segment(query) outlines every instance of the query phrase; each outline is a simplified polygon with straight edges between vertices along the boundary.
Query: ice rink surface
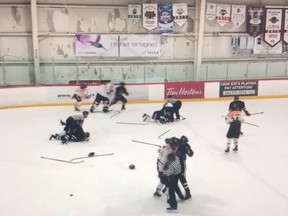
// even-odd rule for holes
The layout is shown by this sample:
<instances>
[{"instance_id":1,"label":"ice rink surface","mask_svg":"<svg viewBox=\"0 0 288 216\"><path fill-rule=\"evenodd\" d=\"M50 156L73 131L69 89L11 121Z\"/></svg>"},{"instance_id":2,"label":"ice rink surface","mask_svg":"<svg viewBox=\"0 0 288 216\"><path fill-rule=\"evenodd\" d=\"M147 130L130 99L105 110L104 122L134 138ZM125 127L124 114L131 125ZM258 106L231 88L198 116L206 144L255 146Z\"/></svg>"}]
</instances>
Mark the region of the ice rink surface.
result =
<instances>
[{"instance_id":1,"label":"ice rink surface","mask_svg":"<svg viewBox=\"0 0 288 216\"><path fill-rule=\"evenodd\" d=\"M62 144L56 140L49 141L50 134L63 131L59 121L75 114L73 107L41 107L0 110L0 131L1 135L0 166L1 177L0 192L0 216L153 216L172 215L166 212L166 197L154 198L153 195L158 181L156 169L157 147L130 141L135 140L163 145L166 137L186 135L194 152L194 157L187 159L187 178L192 194L192 199L178 203L178 216L288 216L288 143L287 139L288 99L267 99L263 100L245 100L247 109L252 113L265 112L262 114L246 117L246 121L260 126L242 125L243 136L239 139L239 153L225 154L227 125L221 115L225 115L230 101L192 102L184 102L180 113L187 119L162 126L151 122L146 125L120 124L116 122L142 123L142 114L161 109L162 104L128 104L126 110L111 118L120 108L120 104L114 105L111 112L107 114L101 113L90 114L83 128L91 134L90 142ZM87 156L91 151L97 154L115 153L111 156L90 158L79 164L74 164L42 159L41 156L67 160L77 157ZM128 170L129 164L136 164L136 170ZM159 138L161 134L171 130Z\"/></svg>"}]
</instances>

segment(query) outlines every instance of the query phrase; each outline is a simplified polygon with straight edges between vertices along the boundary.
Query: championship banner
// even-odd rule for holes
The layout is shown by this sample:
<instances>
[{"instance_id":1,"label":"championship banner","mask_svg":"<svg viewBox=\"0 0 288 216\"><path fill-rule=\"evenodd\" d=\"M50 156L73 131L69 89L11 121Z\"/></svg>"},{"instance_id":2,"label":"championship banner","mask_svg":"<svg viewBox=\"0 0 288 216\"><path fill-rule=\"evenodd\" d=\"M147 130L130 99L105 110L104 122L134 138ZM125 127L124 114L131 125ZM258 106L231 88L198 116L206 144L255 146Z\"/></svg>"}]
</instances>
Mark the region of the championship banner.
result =
<instances>
[{"instance_id":1,"label":"championship banner","mask_svg":"<svg viewBox=\"0 0 288 216\"><path fill-rule=\"evenodd\" d=\"M238 28L245 22L246 16L246 6L244 5L232 5L231 12L231 20L235 27Z\"/></svg>"},{"instance_id":2,"label":"championship banner","mask_svg":"<svg viewBox=\"0 0 288 216\"><path fill-rule=\"evenodd\" d=\"M174 22L180 26L181 27L187 22L188 16L188 10L187 3L177 3L173 4L173 10L172 10L173 12Z\"/></svg>"},{"instance_id":3,"label":"championship banner","mask_svg":"<svg viewBox=\"0 0 288 216\"><path fill-rule=\"evenodd\" d=\"M109 35L89 34L76 34L75 37L75 50L76 56L101 56L118 57L118 45L114 47L114 44L118 44L118 35Z\"/></svg>"},{"instance_id":4,"label":"championship banner","mask_svg":"<svg viewBox=\"0 0 288 216\"><path fill-rule=\"evenodd\" d=\"M206 12L206 18L210 21L212 21L216 19L216 4L214 3L207 3Z\"/></svg>"},{"instance_id":5,"label":"championship banner","mask_svg":"<svg viewBox=\"0 0 288 216\"><path fill-rule=\"evenodd\" d=\"M164 97L167 98L167 95L171 95L173 98L182 99L205 98L204 97L204 82L165 82L165 90Z\"/></svg>"},{"instance_id":6,"label":"championship banner","mask_svg":"<svg viewBox=\"0 0 288 216\"><path fill-rule=\"evenodd\" d=\"M158 18L157 20L158 15L157 12L158 12L157 8L157 4L143 4L142 10L143 14L143 28L144 28L150 31L158 27Z\"/></svg>"},{"instance_id":7,"label":"championship banner","mask_svg":"<svg viewBox=\"0 0 288 216\"><path fill-rule=\"evenodd\" d=\"M246 80L244 81L222 81L220 82L219 95L221 97L236 96L234 95L243 96L257 96L258 94L258 80Z\"/></svg>"},{"instance_id":8,"label":"championship banner","mask_svg":"<svg viewBox=\"0 0 288 216\"><path fill-rule=\"evenodd\" d=\"M251 36L256 37L263 33L264 19L264 7L258 6L260 7L249 6L247 7L246 28L246 32Z\"/></svg>"},{"instance_id":9,"label":"championship banner","mask_svg":"<svg viewBox=\"0 0 288 216\"><path fill-rule=\"evenodd\" d=\"M143 34L145 35L120 35L120 57L160 57L161 51L161 37L160 35L156 35L148 34L149 35Z\"/></svg>"},{"instance_id":10,"label":"championship banner","mask_svg":"<svg viewBox=\"0 0 288 216\"><path fill-rule=\"evenodd\" d=\"M169 34L173 32L173 19L172 4L170 3L164 4L160 3L162 4L158 4L158 15L159 29L161 34Z\"/></svg>"},{"instance_id":11,"label":"championship banner","mask_svg":"<svg viewBox=\"0 0 288 216\"><path fill-rule=\"evenodd\" d=\"M142 15L142 11L141 4L128 4L128 17L130 21L134 24L135 24L141 20Z\"/></svg>"},{"instance_id":12,"label":"championship banner","mask_svg":"<svg viewBox=\"0 0 288 216\"><path fill-rule=\"evenodd\" d=\"M224 27L230 20L231 11L231 7L230 5L218 4L217 3L216 10L216 20L221 27Z\"/></svg>"},{"instance_id":13,"label":"championship banner","mask_svg":"<svg viewBox=\"0 0 288 216\"><path fill-rule=\"evenodd\" d=\"M288 43L288 8L285 8L284 11L284 23L283 36L283 40L287 45Z\"/></svg>"},{"instance_id":14,"label":"championship banner","mask_svg":"<svg viewBox=\"0 0 288 216\"><path fill-rule=\"evenodd\" d=\"M278 8L265 8L265 13L266 17L265 24L264 36L263 40L272 47L273 47L281 41L282 31L282 16L283 10Z\"/></svg>"}]
</instances>

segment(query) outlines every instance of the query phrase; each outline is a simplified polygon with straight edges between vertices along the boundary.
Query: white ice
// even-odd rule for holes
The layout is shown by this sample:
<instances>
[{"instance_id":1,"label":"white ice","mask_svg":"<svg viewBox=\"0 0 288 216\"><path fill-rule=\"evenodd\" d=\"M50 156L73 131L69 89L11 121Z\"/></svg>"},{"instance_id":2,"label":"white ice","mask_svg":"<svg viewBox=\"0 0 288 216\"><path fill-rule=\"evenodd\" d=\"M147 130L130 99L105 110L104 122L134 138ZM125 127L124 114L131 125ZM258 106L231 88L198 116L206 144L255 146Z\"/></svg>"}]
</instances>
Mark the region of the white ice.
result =
<instances>
[{"instance_id":1,"label":"white ice","mask_svg":"<svg viewBox=\"0 0 288 216\"><path fill-rule=\"evenodd\" d=\"M166 197L156 198L152 196L158 182L156 167L157 147L133 142L130 140L137 140L162 145L167 137L187 135L195 155L187 160L187 177L193 199L178 203L178 216L288 216L288 144L287 139L288 99L266 99L264 100L246 100L246 107L251 113L264 111L264 114L254 115L246 118L247 122L259 125L260 127L243 124L242 130L244 134L239 141L239 153L225 154L227 125L221 115L226 115L229 101L191 102L184 102L181 113L187 119L172 124L160 125L151 123L147 125L117 124L117 122L143 123L141 117L144 112L151 114L161 108L161 104L128 104L126 110L111 118L115 111L108 114L100 113L90 114L84 125L84 129L90 132L91 138L89 142L63 145L57 140L48 141L50 134L63 131L58 121L76 113L72 107L41 107L0 110L0 132L1 136L0 165L0 216L7 216L159 216L166 215ZM42 156L67 160L77 157L87 156L91 151L97 154L116 153L112 156L85 159L83 164L70 164L56 161L41 159ZM129 164L136 164L136 170L128 170ZM112 106L114 110L120 110L120 104ZM159 138L157 137L170 129L171 130Z\"/></svg>"}]
</instances>

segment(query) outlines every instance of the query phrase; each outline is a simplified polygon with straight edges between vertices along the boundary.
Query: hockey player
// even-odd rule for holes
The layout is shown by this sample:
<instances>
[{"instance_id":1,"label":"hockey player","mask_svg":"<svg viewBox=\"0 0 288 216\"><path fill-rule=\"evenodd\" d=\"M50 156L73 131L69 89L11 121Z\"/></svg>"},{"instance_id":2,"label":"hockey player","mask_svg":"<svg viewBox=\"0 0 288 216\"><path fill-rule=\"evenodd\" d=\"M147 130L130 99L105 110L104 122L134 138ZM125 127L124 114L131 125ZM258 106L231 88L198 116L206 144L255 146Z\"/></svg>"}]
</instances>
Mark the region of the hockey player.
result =
<instances>
[{"instance_id":1,"label":"hockey player","mask_svg":"<svg viewBox=\"0 0 288 216\"><path fill-rule=\"evenodd\" d=\"M82 115L77 115L69 116L66 120L66 122L62 122L61 120L61 124L64 125L65 125L65 126L64 130L67 135L71 135L73 131L74 131L76 126L79 125L82 127L84 122L84 119L88 117L88 111L83 111Z\"/></svg>"},{"instance_id":2,"label":"hockey player","mask_svg":"<svg viewBox=\"0 0 288 216\"><path fill-rule=\"evenodd\" d=\"M172 122L174 121L173 112L173 111L169 105L167 106L166 106L160 110L154 112L152 116L152 117L147 114L145 112L142 117L143 121L146 121L151 119L152 118L152 122L160 123L163 124L167 123Z\"/></svg>"},{"instance_id":3,"label":"hockey player","mask_svg":"<svg viewBox=\"0 0 288 216\"><path fill-rule=\"evenodd\" d=\"M125 110L126 108L125 106L127 102L127 100L124 96L124 95L129 96L129 93L128 93L124 82L120 82L120 84L117 88L116 86L115 92L115 96L112 101L110 106L115 104L120 101L122 102L122 105L121 110Z\"/></svg>"},{"instance_id":4,"label":"hockey player","mask_svg":"<svg viewBox=\"0 0 288 216\"><path fill-rule=\"evenodd\" d=\"M153 195L153 196L157 197L161 197L161 192L163 192L163 190L167 191L164 188L168 187L168 183L167 178L163 173L164 169L164 165L165 165L168 159L167 158L169 154L174 152L176 147L176 145L174 145L170 142L171 140L170 139L166 139L165 141L165 145L161 147L158 151L157 163L156 161L158 176L160 181L157 186L156 190ZM177 184L177 186L175 189L175 191L180 199L184 200L184 197L180 189Z\"/></svg>"},{"instance_id":5,"label":"hockey player","mask_svg":"<svg viewBox=\"0 0 288 216\"><path fill-rule=\"evenodd\" d=\"M163 109L168 103L171 103L173 108L173 116L175 112L176 118L176 120L180 120L180 115L179 111L182 105L182 102L181 101L174 98L170 95L167 95L167 99L165 101L163 105Z\"/></svg>"},{"instance_id":6,"label":"hockey player","mask_svg":"<svg viewBox=\"0 0 288 216\"><path fill-rule=\"evenodd\" d=\"M56 133L56 134L50 136L50 140L55 139L61 140L62 144L68 144L66 143L70 141L74 142L89 141L90 134L89 132L85 132L80 124L77 124L74 128L72 132L70 134L66 134L65 132L60 133Z\"/></svg>"},{"instance_id":7,"label":"hockey player","mask_svg":"<svg viewBox=\"0 0 288 216\"><path fill-rule=\"evenodd\" d=\"M113 83L109 82L108 83L104 82L99 86L99 89L97 93L94 101L90 109L90 112L93 113L97 107L98 107L101 102L103 102L103 106L102 111L105 113L109 112L109 105L113 96L114 88L114 87Z\"/></svg>"},{"instance_id":8,"label":"hockey player","mask_svg":"<svg viewBox=\"0 0 288 216\"><path fill-rule=\"evenodd\" d=\"M80 111L80 108L82 104L82 101L85 97L86 99L90 98L91 95L88 94L87 88L87 84L85 83L81 83L79 87L75 90L75 94L73 94L72 99L75 99L76 100L76 104L74 106L75 111Z\"/></svg>"},{"instance_id":9,"label":"hockey player","mask_svg":"<svg viewBox=\"0 0 288 216\"><path fill-rule=\"evenodd\" d=\"M232 111L242 111L246 114L244 115L250 116L251 114L246 110L245 103L239 99L239 96L234 96L234 100L229 104L229 109L227 110Z\"/></svg>"},{"instance_id":10,"label":"hockey player","mask_svg":"<svg viewBox=\"0 0 288 216\"><path fill-rule=\"evenodd\" d=\"M232 140L233 140L234 144L234 146L233 151L237 152L238 150L238 140L240 135L241 129L241 123L244 122L244 118L242 116L241 111L237 110L238 111L230 111L225 117L225 119L226 123L230 125L228 131L226 135L227 139L227 146L225 152L228 153L229 153Z\"/></svg>"},{"instance_id":11,"label":"hockey player","mask_svg":"<svg viewBox=\"0 0 288 216\"><path fill-rule=\"evenodd\" d=\"M187 182L186 177L186 156L187 154L190 158L191 157L194 155L193 149L192 151L191 147L188 142L189 142L188 138L187 137L183 135L180 139L176 138L171 138L175 140L174 142L176 142L178 147L175 152L178 157L179 157L181 166L181 174L179 177L179 179L186 193L184 199L186 200L191 198L191 194L190 189Z\"/></svg>"}]
</instances>

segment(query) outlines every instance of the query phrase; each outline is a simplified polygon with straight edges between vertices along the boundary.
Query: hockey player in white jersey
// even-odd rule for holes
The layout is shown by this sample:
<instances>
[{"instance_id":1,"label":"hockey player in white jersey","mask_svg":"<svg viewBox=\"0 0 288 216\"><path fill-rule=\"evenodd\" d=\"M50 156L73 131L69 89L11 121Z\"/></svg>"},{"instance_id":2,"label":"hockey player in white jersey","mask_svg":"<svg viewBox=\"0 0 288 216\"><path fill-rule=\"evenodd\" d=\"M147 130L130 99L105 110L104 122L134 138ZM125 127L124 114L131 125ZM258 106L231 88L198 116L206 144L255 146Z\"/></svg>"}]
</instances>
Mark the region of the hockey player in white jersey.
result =
<instances>
[{"instance_id":1,"label":"hockey player in white jersey","mask_svg":"<svg viewBox=\"0 0 288 216\"><path fill-rule=\"evenodd\" d=\"M106 113L107 112L109 112L109 107L112 100L114 96L114 84L110 82L104 82L99 86L99 90L98 90L94 101L90 109L91 114L92 113L96 111L95 110L99 105L102 101L103 102L103 106L102 111Z\"/></svg>"}]
</instances>

